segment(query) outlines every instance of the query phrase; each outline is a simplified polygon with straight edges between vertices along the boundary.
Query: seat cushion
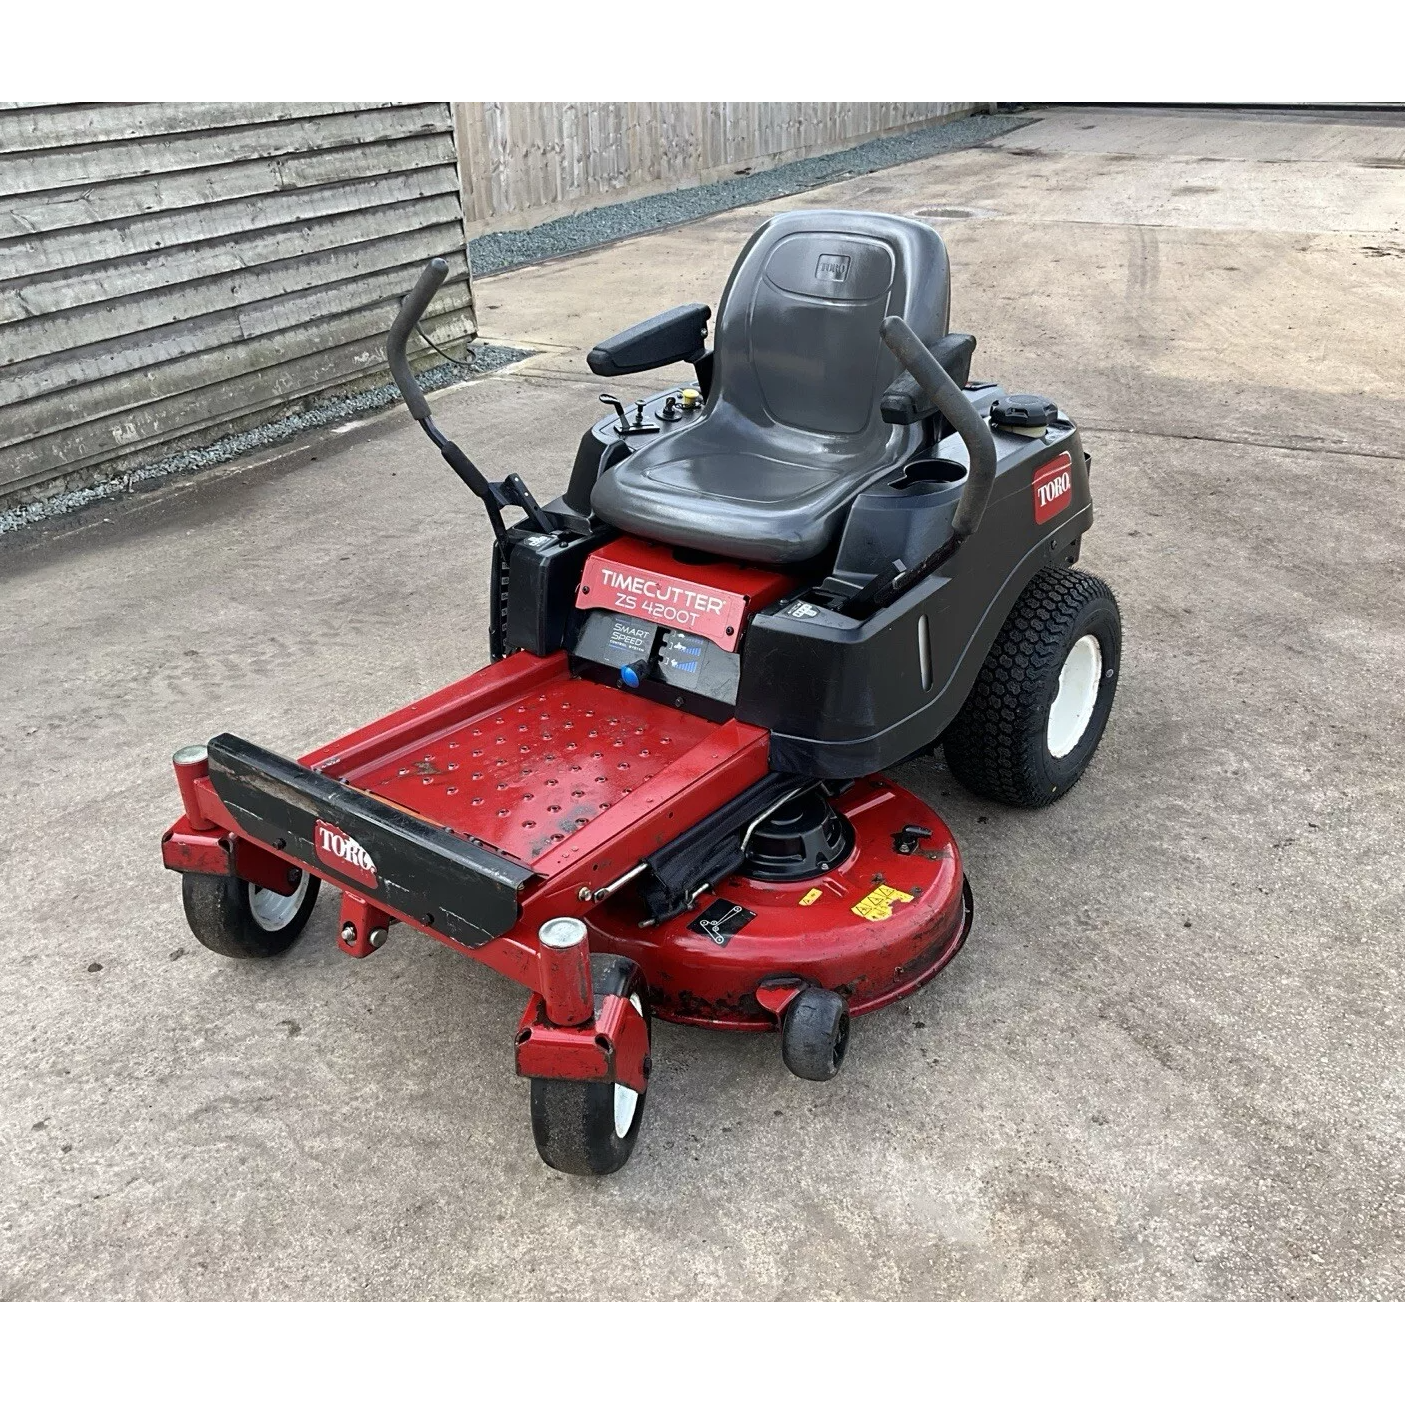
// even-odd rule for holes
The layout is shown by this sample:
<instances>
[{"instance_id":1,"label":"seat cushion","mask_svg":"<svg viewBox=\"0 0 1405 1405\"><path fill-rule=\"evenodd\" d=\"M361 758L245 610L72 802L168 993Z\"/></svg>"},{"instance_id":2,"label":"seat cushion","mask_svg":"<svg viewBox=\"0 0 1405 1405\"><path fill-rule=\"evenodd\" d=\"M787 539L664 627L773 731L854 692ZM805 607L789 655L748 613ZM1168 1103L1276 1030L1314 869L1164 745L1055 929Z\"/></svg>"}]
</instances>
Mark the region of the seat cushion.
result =
<instances>
[{"instance_id":1,"label":"seat cushion","mask_svg":"<svg viewBox=\"0 0 1405 1405\"><path fill-rule=\"evenodd\" d=\"M944 245L932 227L898 217L850 211L800 210L777 214L760 228L744 248L719 305L707 404L692 420L665 430L602 474L592 491L592 508L605 522L652 540L768 564L796 563L820 556L835 543L852 498L918 446L920 428L884 422L878 402L899 368L878 335L884 316L898 312L925 341L947 332L949 269Z\"/></svg>"},{"instance_id":2,"label":"seat cushion","mask_svg":"<svg viewBox=\"0 0 1405 1405\"><path fill-rule=\"evenodd\" d=\"M597 482L591 504L602 520L650 539L768 564L808 561L824 552L836 538L853 495L885 469L871 466L863 473L794 464L756 453L718 451L689 456L652 458L647 449L617 464Z\"/></svg>"}]
</instances>

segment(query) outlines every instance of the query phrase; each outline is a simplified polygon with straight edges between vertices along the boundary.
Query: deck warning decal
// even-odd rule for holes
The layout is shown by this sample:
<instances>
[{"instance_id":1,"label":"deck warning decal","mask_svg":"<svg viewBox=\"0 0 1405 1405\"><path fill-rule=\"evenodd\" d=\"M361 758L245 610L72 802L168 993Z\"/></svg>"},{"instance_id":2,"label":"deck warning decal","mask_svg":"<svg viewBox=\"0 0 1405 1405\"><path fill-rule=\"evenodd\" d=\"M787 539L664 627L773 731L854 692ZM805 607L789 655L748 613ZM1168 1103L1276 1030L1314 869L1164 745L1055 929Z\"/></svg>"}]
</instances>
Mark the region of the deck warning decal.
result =
<instances>
[{"instance_id":1,"label":"deck warning decal","mask_svg":"<svg viewBox=\"0 0 1405 1405\"><path fill-rule=\"evenodd\" d=\"M913 901L913 894L880 883L850 909L857 915L871 921L884 921L892 916L894 903L908 903Z\"/></svg>"},{"instance_id":2,"label":"deck warning decal","mask_svg":"<svg viewBox=\"0 0 1405 1405\"><path fill-rule=\"evenodd\" d=\"M757 916L755 912L723 899L717 899L694 921L688 925L688 930L706 936L718 946L723 946Z\"/></svg>"},{"instance_id":3,"label":"deck warning decal","mask_svg":"<svg viewBox=\"0 0 1405 1405\"><path fill-rule=\"evenodd\" d=\"M799 906L809 906L816 902L822 895L822 890L818 888L811 888L799 900Z\"/></svg>"}]
</instances>

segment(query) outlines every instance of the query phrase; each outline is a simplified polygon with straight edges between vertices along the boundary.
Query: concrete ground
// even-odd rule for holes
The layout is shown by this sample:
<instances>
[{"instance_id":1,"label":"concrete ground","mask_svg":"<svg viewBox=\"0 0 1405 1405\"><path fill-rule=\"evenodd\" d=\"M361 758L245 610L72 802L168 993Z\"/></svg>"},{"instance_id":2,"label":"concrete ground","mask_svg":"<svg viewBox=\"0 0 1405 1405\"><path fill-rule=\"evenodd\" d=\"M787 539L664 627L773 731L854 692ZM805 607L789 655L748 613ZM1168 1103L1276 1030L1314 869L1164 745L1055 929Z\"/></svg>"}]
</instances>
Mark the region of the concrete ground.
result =
<instances>
[{"instance_id":1,"label":"concrete ground","mask_svg":"<svg viewBox=\"0 0 1405 1405\"><path fill-rule=\"evenodd\" d=\"M978 333L977 373L1053 396L1085 426L1099 515L1083 560L1118 590L1128 642L1112 727L1086 780L1053 810L1023 815L972 801L931 761L898 775L941 808L963 845L978 906L973 939L947 973L909 1002L858 1022L844 1075L818 1086L788 1076L774 1041L660 1026L645 1132L626 1172L598 1183L558 1177L536 1159L510 1044L522 1001L506 980L403 930L370 962L338 956L330 900L286 960L231 964L192 940L156 842L178 807L167 761L173 746L229 728L292 753L480 666L488 538L476 507L401 415L388 416L262 465L213 473L36 533L0 550L0 957L8 974L0 989L0 1297L82 1297L1399 1297L1405 1290L1405 1086L1400 1058L1405 636L1401 430L1405 429L1405 118L1058 111L1003 139L778 202L878 208L934 220L952 249L955 326ZM735 252L770 204L481 282L485 336L543 349L538 359L438 397L435 414L488 471L521 471L543 497L561 489L577 435L596 409L582 349L638 317L691 298L715 302Z\"/></svg>"}]
</instances>

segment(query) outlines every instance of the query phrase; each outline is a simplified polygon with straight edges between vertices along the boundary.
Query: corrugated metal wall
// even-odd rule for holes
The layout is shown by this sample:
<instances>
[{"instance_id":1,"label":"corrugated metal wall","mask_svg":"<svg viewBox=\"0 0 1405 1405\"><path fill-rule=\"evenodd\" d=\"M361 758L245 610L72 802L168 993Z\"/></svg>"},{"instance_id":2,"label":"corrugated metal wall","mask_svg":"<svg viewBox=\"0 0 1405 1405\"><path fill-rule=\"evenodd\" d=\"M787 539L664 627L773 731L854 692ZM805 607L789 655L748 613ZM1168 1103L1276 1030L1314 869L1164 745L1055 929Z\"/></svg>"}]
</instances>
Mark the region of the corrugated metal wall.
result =
<instances>
[{"instance_id":1,"label":"corrugated metal wall","mask_svg":"<svg viewBox=\"0 0 1405 1405\"><path fill-rule=\"evenodd\" d=\"M453 270L425 328L446 350L461 346L474 329L450 105L238 104L0 106L0 503L96 477L94 468L118 457L129 466L261 421L333 388L386 380L382 343L396 304L428 257L445 255Z\"/></svg>"},{"instance_id":2,"label":"corrugated metal wall","mask_svg":"<svg viewBox=\"0 0 1405 1405\"><path fill-rule=\"evenodd\" d=\"M466 218L472 233L531 224L572 210L663 189L720 179L745 167L756 169L852 146L874 137L913 130L975 109L971 103L737 103L467 103L455 104Z\"/></svg>"}]
</instances>

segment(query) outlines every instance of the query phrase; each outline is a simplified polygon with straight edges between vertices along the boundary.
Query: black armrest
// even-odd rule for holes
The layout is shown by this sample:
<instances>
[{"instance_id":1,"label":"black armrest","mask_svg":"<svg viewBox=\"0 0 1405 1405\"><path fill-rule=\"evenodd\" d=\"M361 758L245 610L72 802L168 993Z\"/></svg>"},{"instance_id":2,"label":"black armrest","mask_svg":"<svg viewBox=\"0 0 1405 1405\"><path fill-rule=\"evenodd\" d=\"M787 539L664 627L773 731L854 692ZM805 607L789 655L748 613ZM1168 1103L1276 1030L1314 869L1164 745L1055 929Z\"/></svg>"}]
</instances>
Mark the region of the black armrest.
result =
<instances>
[{"instance_id":1,"label":"black armrest","mask_svg":"<svg viewBox=\"0 0 1405 1405\"><path fill-rule=\"evenodd\" d=\"M918 385L911 373L904 371L888 387L881 400L881 418L889 424L913 424L939 413L937 406ZM928 348L958 387L964 387L969 379L971 362L977 343L975 335L964 333L950 333Z\"/></svg>"},{"instance_id":2,"label":"black armrest","mask_svg":"<svg viewBox=\"0 0 1405 1405\"><path fill-rule=\"evenodd\" d=\"M705 354L705 334L712 310L706 304L690 304L659 314L605 340L589 352L587 359L590 368L597 376L612 377L655 369L681 361L696 362Z\"/></svg>"}]
</instances>

